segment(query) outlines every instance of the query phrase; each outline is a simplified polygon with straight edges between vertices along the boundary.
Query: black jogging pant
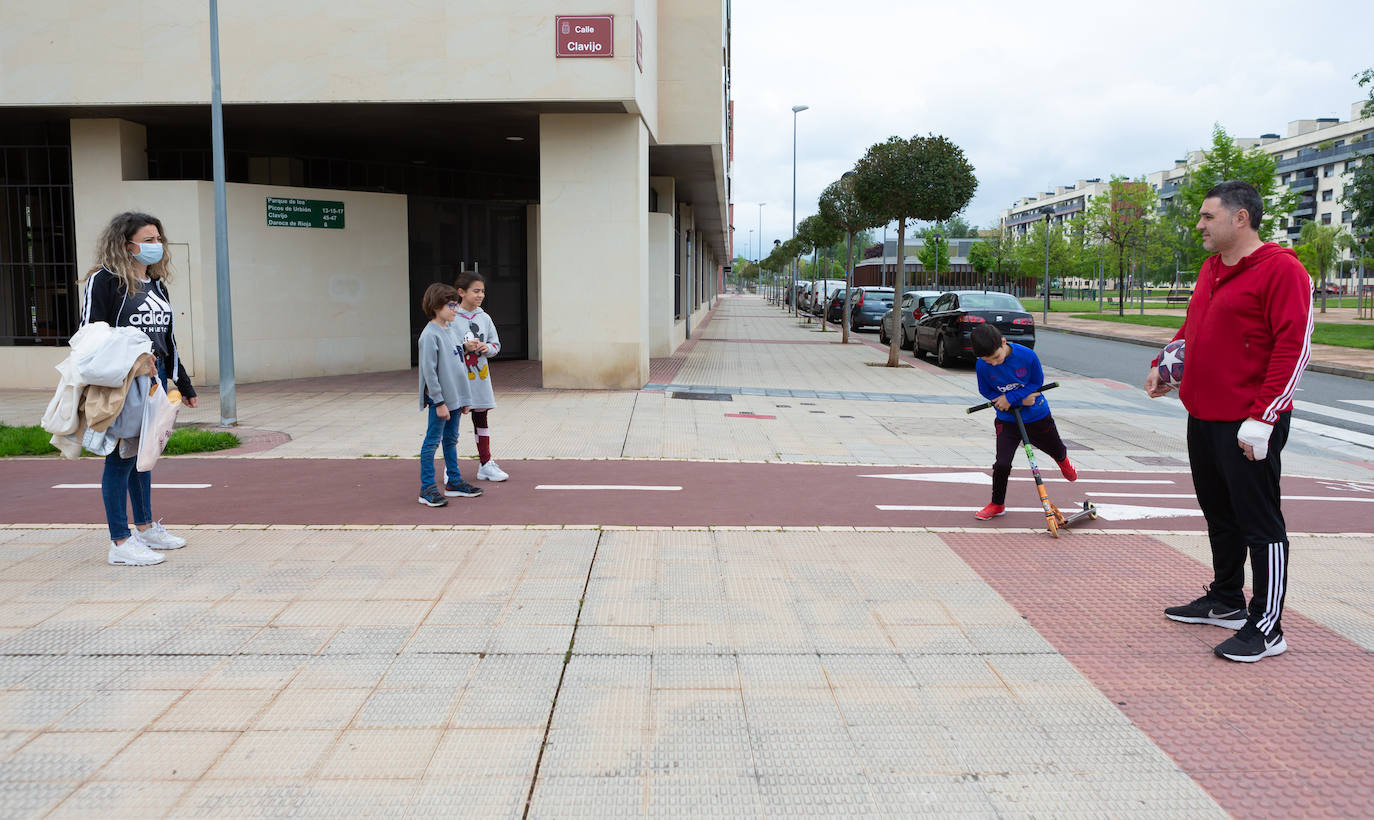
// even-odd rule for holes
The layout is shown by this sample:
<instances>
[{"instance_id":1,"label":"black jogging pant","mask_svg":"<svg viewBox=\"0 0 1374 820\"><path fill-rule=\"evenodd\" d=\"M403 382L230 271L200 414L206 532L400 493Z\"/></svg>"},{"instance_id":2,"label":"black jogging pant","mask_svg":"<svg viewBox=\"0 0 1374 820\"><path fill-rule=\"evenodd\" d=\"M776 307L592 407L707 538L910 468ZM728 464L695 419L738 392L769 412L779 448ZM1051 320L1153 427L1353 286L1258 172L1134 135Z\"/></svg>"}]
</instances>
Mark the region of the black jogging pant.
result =
<instances>
[{"instance_id":1,"label":"black jogging pant","mask_svg":"<svg viewBox=\"0 0 1374 820\"><path fill-rule=\"evenodd\" d=\"M992 504L1005 504L1006 491L1014 457L1023 442L1015 421L1005 422L997 419L995 423L996 439L996 457L993 470ZM1028 438L1033 447L1047 454L1057 463L1067 458L1067 450L1058 432L1053 417L1048 415L1041 419L1024 423Z\"/></svg>"},{"instance_id":2,"label":"black jogging pant","mask_svg":"<svg viewBox=\"0 0 1374 820\"><path fill-rule=\"evenodd\" d=\"M1271 434L1266 459L1250 462L1239 447L1237 437L1241 422L1211 422L1188 416L1187 441L1193 483L1198 503L1206 519L1213 560L1214 578L1208 593L1223 604L1245 607L1244 589L1246 556L1251 560L1252 596L1249 607L1250 619L1267 635L1277 634L1281 628L1281 616L1286 592L1289 545L1280 503L1281 452L1287 441L1292 412L1281 413Z\"/></svg>"}]
</instances>

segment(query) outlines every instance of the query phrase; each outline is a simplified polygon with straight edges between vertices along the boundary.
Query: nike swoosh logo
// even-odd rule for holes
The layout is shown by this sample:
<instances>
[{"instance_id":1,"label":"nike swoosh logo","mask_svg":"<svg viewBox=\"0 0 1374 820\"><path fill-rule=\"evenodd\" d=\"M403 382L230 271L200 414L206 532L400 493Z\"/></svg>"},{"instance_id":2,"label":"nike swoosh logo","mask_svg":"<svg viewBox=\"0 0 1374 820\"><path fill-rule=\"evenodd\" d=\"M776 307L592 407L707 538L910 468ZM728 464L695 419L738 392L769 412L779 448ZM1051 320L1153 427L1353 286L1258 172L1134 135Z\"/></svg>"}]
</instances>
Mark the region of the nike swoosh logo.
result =
<instances>
[{"instance_id":1,"label":"nike swoosh logo","mask_svg":"<svg viewBox=\"0 0 1374 820\"><path fill-rule=\"evenodd\" d=\"M1235 610L1224 612L1218 612L1213 609L1209 611L1208 617L1213 618L1227 618L1236 616L1240 610Z\"/></svg>"}]
</instances>

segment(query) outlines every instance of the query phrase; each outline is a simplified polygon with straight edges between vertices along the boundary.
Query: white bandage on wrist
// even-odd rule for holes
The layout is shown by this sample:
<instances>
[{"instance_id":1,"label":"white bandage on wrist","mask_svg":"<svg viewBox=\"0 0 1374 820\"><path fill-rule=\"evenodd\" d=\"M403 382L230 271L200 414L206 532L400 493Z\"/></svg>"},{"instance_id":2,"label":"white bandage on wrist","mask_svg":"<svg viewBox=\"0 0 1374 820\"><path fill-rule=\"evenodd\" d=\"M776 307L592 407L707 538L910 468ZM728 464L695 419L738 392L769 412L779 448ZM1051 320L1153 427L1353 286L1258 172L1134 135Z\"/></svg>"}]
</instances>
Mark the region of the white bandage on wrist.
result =
<instances>
[{"instance_id":1,"label":"white bandage on wrist","mask_svg":"<svg viewBox=\"0 0 1374 820\"><path fill-rule=\"evenodd\" d=\"M1272 426L1253 418L1244 420L1239 429L1237 441L1251 446L1254 460L1264 460L1267 456L1269 438L1272 431Z\"/></svg>"}]
</instances>

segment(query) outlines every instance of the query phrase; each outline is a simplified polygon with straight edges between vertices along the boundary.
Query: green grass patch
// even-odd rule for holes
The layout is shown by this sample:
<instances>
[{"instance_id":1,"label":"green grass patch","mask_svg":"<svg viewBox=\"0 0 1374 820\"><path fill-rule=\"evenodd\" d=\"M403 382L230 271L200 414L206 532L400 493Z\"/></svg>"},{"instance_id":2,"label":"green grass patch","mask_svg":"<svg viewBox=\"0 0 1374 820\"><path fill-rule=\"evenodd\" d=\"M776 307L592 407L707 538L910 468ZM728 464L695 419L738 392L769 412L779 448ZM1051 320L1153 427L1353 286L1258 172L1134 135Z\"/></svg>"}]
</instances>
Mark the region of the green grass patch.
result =
<instances>
[{"instance_id":1,"label":"green grass patch","mask_svg":"<svg viewBox=\"0 0 1374 820\"><path fill-rule=\"evenodd\" d=\"M164 451L164 455L179 455L204 452L210 452L234 448L239 446L241 442L237 436L231 433L187 428L181 428L173 432Z\"/></svg>"},{"instance_id":2,"label":"green grass patch","mask_svg":"<svg viewBox=\"0 0 1374 820\"><path fill-rule=\"evenodd\" d=\"M1119 315L1115 313L1086 313L1082 314L1075 314L1071 318L1168 328L1176 329L1182 326L1184 320L1183 316L1145 314L1133 314Z\"/></svg>"},{"instance_id":3,"label":"green grass patch","mask_svg":"<svg viewBox=\"0 0 1374 820\"><path fill-rule=\"evenodd\" d=\"M1315 326L1312 337L1312 343L1317 344L1365 349L1374 349L1374 326L1326 322L1318 322ZM1126 314L1122 317L1114 313L1074 314L1072 318L1160 327L1174 329L1181 327L1183 323L1183 316Z\"/></svg>"},{"instance_id":4,"label":"green grass patch","mask_svg":"<svg viewBox=\"0 0 1374 820\"><path fill-rule=\"evenodd\" d=\"M0 423L0 457L52 455L58 452L49 442L52 435L37 425L17 427ZM178 455L216 451L238 447L242 441L232 433L209 431L192 428L182 428L174 431L164 452L165 455Z\"/></svg>"}]
</instances>

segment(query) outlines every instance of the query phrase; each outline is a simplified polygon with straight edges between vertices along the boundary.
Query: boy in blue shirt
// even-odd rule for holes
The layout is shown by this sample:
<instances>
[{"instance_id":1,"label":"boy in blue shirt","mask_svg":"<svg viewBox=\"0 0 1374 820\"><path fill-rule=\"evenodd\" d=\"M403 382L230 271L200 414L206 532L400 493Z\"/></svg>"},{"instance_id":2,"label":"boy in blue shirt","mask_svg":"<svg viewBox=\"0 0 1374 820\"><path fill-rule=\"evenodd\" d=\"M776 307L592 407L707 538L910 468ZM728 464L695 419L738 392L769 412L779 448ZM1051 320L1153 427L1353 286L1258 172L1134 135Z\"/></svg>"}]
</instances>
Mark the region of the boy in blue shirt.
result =
<instances>
[{"instance_id":1,"label":"boy in blue shirt","mask_svg":"<svg viewBox=\"0 0 1374 820\"><path fill-rule=\"evenodd\" d=\"M1047 402L1039 391L1044 383L1042 367L1033 349L1007 342L993 324L980 324L971 331L971 346L978 359L975 364L979 392L994 404L996 415L996 459L993 467L992 498L990 503L974 515L981 521L1004 515L1006 490L1014 454L1022 442L1011 407L1016 404L1021 406L1021 417L1031 444L1054 459L1067 481L1076 481L1078 474L1068 459L1066 447L1059 435Z\"/></svg>"}]
</instances>

